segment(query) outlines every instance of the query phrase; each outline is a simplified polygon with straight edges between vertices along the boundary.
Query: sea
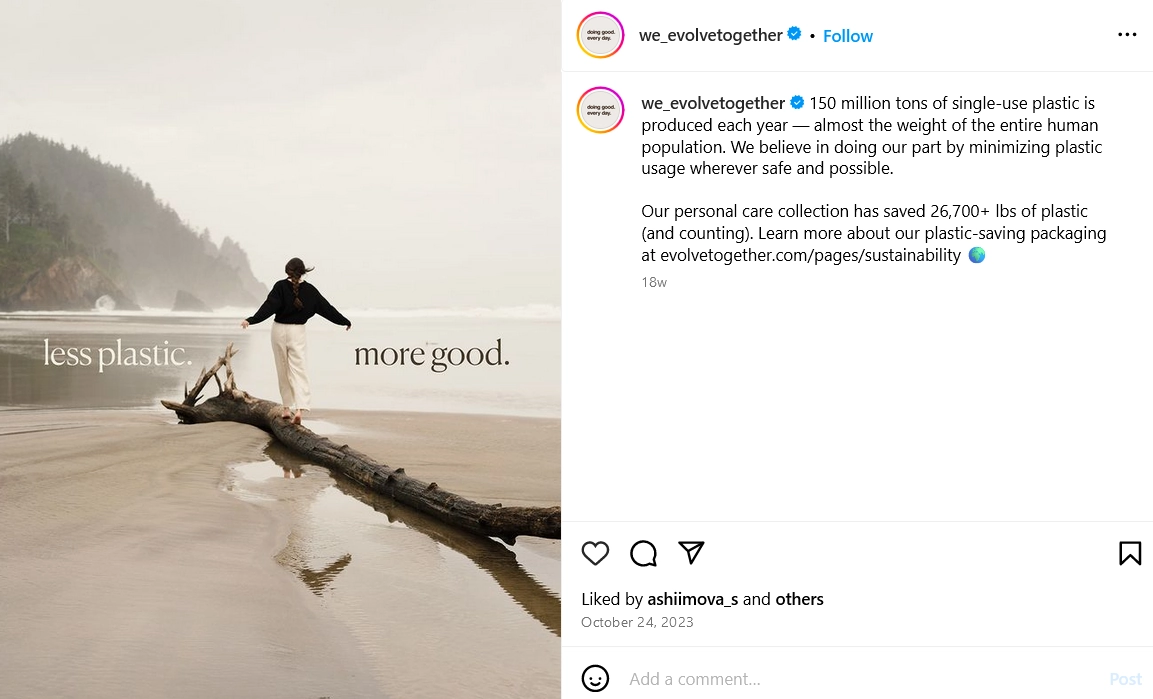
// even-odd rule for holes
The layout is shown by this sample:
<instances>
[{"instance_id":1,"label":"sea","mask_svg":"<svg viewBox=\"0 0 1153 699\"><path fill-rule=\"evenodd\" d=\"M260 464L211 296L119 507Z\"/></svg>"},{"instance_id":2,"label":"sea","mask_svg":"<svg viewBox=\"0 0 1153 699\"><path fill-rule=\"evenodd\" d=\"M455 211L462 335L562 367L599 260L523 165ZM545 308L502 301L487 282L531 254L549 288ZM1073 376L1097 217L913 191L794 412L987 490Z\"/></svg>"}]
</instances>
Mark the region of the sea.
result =
<instances>
[{"instance_id":1,"label":"sea","mask_svg":"<svg viewBox=\"0 0 1153 699\"><path fill-rule=\"evenodd\" d=\"M307 325L307 365L314 412L332 409L458 413L560 418L560 309L550 304L497 308L362 309L345 312L354 325L349 332L316 316ZM194 383L202 367L212 365L230 343L238 350L232 365L237 386L255 396L275 401L280 400L270 341L272 319L242 330L239 323L252 309L223 309L209 313L161 311L19 312L0 314L0 406L69 408L126 408L158 406L160 399L182 400L185 385ZM204 397L215 394L215 384L210 382Z\"/></svg>"}]
</instances>

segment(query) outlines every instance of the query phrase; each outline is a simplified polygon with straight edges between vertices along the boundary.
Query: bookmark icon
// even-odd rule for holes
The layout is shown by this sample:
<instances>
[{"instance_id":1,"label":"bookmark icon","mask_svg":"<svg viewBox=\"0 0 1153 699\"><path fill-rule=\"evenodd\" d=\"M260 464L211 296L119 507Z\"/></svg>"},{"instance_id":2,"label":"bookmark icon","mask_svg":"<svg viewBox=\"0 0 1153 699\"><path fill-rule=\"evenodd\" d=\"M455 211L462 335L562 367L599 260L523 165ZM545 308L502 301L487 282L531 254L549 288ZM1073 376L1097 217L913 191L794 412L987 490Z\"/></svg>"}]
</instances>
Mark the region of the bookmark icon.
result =
<instances>
[{"instance_id":1,"label":"bookmark icon","mask_svg":"<svg viewBox=\"0 0 1153 699\"><path fill-rule=\"evenodd\" d=\"M1142 545L1140 541L1120 541L1120 561L1119 565L1124 565L1127 561L1131 560L1139 566L1142 564Z\"/></svg>"}]
</instances>

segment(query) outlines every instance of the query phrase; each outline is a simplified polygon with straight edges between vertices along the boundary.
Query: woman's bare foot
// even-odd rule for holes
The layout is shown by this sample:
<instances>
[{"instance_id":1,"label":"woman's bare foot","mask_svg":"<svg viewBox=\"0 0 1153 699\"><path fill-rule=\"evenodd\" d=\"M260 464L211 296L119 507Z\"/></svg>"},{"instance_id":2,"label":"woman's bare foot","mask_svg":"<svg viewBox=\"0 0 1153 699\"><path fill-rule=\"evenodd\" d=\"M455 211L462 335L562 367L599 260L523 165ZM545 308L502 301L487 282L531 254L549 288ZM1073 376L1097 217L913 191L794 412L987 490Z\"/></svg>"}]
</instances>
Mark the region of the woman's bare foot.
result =
<instances>
[{"instance_id":1,"label":"woman's bare foot","mask_svg":"<svg viewBox=\"0 0 1153 699\"><path fill-rule=\"evenodd\" d=\"M302 412L299 410L297 410L292 420L293 424L297 425L301 424L302 418Z\"/></svg>"},{"instance_id":2,"label":"woman's bare foot","mask_svg":"<svg viewBox=\"0 0 1153 699\"><path fill-rule=\"evenodd\" d=\"M285 405L282 412L281 418L287 420L291 419L292 416L289 408Z\"/></svg>"}]
</instances>

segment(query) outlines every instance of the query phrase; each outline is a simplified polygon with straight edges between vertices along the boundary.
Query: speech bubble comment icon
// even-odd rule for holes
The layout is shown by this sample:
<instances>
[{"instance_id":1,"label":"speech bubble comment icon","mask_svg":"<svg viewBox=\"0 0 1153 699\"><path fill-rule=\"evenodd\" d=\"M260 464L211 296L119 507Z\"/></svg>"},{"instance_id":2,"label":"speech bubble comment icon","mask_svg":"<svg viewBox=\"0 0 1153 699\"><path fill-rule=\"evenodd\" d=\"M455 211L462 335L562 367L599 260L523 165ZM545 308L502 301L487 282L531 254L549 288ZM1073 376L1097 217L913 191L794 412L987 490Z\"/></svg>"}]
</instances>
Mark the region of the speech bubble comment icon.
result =
<instances>
[{"instance_id":1,"label":"speech bubble comment icon","mask_svg":"<svg viewBox=\"0 0 1153 699\"><path fill-rule=\"evenodd\" d=\"M635 565L642 567L650 566L657 567L657 551L654 545L645 539L635 542L630 550L630 557Z\"/></svg>"},{"instance_id":2,"label":"speech bubble comment icon","mask_svg":"<svg viewBox=\"0 0 1153 699\"><path fill-rule=\"evenodd\" d=\"M583 556L593 565L596 566L606 558L609 552L609 547L607 543L602 541L596 542L588 541L583 544L581 551Z\"/></svg>"}]
</instances>

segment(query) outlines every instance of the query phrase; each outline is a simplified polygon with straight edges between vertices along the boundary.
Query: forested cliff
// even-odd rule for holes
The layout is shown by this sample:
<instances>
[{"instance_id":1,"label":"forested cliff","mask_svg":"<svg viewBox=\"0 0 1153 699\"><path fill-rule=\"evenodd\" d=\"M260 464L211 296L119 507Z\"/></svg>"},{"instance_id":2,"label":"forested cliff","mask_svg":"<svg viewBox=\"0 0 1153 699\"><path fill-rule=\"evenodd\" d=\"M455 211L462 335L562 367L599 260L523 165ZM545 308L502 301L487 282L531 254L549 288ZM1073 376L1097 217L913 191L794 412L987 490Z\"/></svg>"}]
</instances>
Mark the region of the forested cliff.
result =
<instances>
[{"instance_id":1,"label":"forested cliff","mask_svg":"<svg viewBox=\"0 0 1153 699\"><path fill-rule=\"evenodd\" d=\"M120 307L142 306L172 308L179 290L191 290L210 307L248 306L261 300L267 291L251 273L247 255L236 242L226 237L218 246L206 231L194 231L171 206L157 198L150 185L124 167L109 164L83 150L27 134L0 143L0 310L91 309L93 298L108 296Z\"/></svg>"}]
</instances>

